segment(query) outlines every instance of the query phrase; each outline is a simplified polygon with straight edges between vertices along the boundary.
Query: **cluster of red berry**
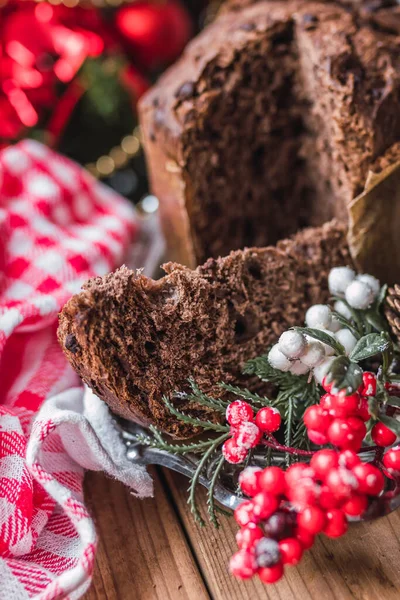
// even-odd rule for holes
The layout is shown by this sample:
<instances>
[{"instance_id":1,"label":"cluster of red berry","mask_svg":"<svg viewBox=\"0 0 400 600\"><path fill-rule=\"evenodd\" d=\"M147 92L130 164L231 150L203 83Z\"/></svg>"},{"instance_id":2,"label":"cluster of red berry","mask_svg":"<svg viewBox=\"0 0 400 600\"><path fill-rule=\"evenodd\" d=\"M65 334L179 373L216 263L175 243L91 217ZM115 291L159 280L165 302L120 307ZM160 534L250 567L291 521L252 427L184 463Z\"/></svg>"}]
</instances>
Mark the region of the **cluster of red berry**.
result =
<instances>
[{"instance_id":1,"label":"cluster of red berry","mask_svg":"<svg viewBox=\"0 0 400 600\"><path fill-rule=\"evenodd\" d=\"M264 433L272 433L278 430L281 424L281 416L279 412L276 408L268 407L264 407L259 410L254 419L254 412L251 406L245 401L237 400L229 405L226 412L226 419L231 427L232 437L225 441L222 447L222 451L223 455L228 462L233 464L237 464L244 461L250 449L255 447L259 444Z\"/></svg>"},{"instance_id":2,"label":"cluster of red berry","mask_svg":"<svg viewBox=\"0 0 400 600\"><path fill-rule=\"evenodd\" d=\"M309 439L314 443L320 445L329 443L342 449L349 449L357 451L361 448L362 442L366 434L365 422L371 418L368 408L368 397L375 396L377 387L376 376L372 373L366 371L363 375L363 383L357 392L347 396L343 390L337 394L331 394L332 384L328 384L325 379L321 385L327 393L321 397L320 404L311 406L305 411L303 419L306 426ZM374 425L371 431L372 439L376 445L383 447L392 445L396 439L396 435L380 421Z\"/></svg>"},{"instance_id":3,"label":"cluster of red berry","mask_svg":"<svg viewBox=\"0 0 400 600\"><path fill-rule=\"evenodd\" d=\"M309 465L300 462L291 466L286 472L278 467L259 468L251 466L242 472L239 480L242 491L252 499L242 502L235 512L235 519L241 527L237 535L239 550L232 558L230 564L231 573L240 578L247 579L257 574L264 583L273 583L280 579L283 574L284 565L293 565L299 562L304 551L313 545L315 536L321 532L332 538L340 537L348 530L347 516L357 516L362 514L368 506L368 497L380 495L384 486L384 475L375 465L363 463L354 450L348 449L343 450L323 449L314 454ZM400 468L400 448L388 452L393 469Z\"/></svg>"}]
</instances>

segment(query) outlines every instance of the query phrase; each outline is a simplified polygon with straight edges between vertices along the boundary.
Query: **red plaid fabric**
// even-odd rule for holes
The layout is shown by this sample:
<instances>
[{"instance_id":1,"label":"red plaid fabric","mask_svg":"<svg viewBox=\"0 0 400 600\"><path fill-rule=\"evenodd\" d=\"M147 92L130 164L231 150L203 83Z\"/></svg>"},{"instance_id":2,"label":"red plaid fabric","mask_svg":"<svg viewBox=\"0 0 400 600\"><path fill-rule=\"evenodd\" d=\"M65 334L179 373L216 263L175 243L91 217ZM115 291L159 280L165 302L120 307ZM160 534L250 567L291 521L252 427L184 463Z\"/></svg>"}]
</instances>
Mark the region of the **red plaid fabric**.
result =
<instances>
[{"instance_id":1,"label":"red plaid fabric","mask_svg":"<svg viewBox=\"0 0 400 600\"><path fill-rule=\"evenodd\" d=\"M66 452L62 429L58 434L57 425L61 421L59 408L50 410L52 397L63 403L62 394L69 390L69 402L80 404L82 391L78 378L67 363L56 341L57 314L67 299L90 277L104 274L122 263L127 250L138 231L138 222L133 208L122 198L95 180L77 165L33 141L24 141L0 152L0 374L1 381L0 418L0 598L15 599L35 598L45 600L64 597L75 598L82 594L90 581L96 544L94 526L83 504L82 491L83 468ZM85 420L79 421L78 413L69 410L69 424L78 423L81 432L90 439L93 433ZM32 418L41 406L50 407L34 425L31 431Z\"/></svg>"}]
</instances>

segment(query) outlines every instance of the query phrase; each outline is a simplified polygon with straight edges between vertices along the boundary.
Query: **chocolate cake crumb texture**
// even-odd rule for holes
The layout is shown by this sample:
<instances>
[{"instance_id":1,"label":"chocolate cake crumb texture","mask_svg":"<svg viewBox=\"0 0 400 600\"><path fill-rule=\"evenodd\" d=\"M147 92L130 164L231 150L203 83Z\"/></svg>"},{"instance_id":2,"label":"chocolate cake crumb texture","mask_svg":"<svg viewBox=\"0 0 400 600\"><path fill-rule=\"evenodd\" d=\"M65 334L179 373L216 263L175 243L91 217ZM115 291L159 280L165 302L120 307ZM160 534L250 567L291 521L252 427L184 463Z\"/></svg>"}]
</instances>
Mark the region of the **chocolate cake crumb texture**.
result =
<instances>
[{"instance_id":1,"label":"chocolate cake crumb texture","mask_svg":"<svg viewBox=\"0 0 400 600\"><path fill-rule=\"evenodd\" d=\"M189 266L200 264L210 257L223 256L233 249L272 244L308 225L319 225L333 217L347 223L347 204L363 190L369 170L379 170L383 165L400 159L400 6L394 1L319 1L301 0L249 2L245 0L226 2L222 15L189 44L183 56L141 100L140 111L146 151L153 191L160 198L160 208L172 257ZM156 110L153 105L154 97L160 98Z\"/></svg>"},{"instance_id":2,"label":"chocolate cake crumb texture","mask_svg":"<svg viewBox=\"0 0 400 600\"><path fill-rule=\"evenodd\" d=\"M333 266L350 262L345 242L345 229L336 223L329 223L320 228L308 228L291 239L281 241L276 247L252 248L233 252L225 258L208 260L195 270L173 263L163 265L167 275L157 282L124 267L111 274L89 281L82 292L74 296L65 306L60 316L59 340L70 363L98 396L104 399L115 413L145 424L152 423L175 437L187 437L195 433L191 427L175 420L163 403L163 394L173 397L173 391L186 391L188 378L192 375L202 390L220 397L223 391L216 385L222 380L235 383L241 382L243 365L250 358L266 352L271 344L281 332L304 321L305 309L313 303L326 301L328 297L327 276ZM190 409L205 419L216 419L211 410L179 401L181 409Z\"/></svg>"}]
</instances>

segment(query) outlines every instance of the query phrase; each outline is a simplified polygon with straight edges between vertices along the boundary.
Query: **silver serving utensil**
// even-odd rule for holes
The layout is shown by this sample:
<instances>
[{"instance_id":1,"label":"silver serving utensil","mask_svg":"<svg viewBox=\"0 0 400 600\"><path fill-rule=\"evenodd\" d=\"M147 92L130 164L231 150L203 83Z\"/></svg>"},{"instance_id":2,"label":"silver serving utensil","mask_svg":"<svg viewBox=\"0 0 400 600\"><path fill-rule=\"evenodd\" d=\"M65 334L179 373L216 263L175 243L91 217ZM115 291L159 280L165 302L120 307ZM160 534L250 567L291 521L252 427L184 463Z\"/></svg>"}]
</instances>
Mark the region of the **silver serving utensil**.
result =
<instances>
[{"instance_id":1,"label":"silver serving utensil","mask_svg":"<svg viewBox=\"0 0 400 600\"><path fill-rule=\"evenodd\" d=\"M188 477L192 477L199 463L199 456L193 453L182 455L176 455L169 452L145 445L140 441L139 436L144 435L152 437L152 433L137 424L118 418L118 427L127 449L127 456L129 460L138 465L157 465L171 469ZM214 495L217 501L226 508L233 510L245 499L238 489L238 477L241 467L226 463L221 473L219 480L214 489ZM386 487L383 493L371 503L367 511L362 517L349 517L350 521L364 521L374 519L396 510L400 505L400 481L386 479ZM209 461L199 480L200 484L208 489L219 456ZM284 455L280 452L272 452L272 464L279 466L284 464ZM254 453L252 463L261 467L265 466L265 454ZM374 451L360 453L360 457L365 463L374 460Z\"/></svg>"}]
</instances>

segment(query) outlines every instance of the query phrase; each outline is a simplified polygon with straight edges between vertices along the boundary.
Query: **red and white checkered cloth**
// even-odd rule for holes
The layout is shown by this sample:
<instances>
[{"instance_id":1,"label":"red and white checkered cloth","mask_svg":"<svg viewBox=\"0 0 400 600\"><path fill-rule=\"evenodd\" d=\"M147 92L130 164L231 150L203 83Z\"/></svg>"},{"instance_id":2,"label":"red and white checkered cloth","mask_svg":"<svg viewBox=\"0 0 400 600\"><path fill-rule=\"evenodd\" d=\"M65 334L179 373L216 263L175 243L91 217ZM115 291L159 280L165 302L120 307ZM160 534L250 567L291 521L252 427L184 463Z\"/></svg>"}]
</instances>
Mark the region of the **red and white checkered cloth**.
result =
<instances>
[{"instance_id":1,"label":"red and white checkered cloth","mask_svg":"<svg viewBox=\"0 0 400 600\"><path fill-rule=\"evenodd\" d=\"M129 464L106 407L97 397L84 391L80 381L65 359L56 339L57 315L64 303L90 277L103 274L122 264L132 241L138 239L139 221L131 205L109 189L96 181L79 166L35 142L27 140L0 152L0 516L0 600L79 598L90 583L96 544L95 528L83 502L82 483L84 468L101 469L130 485L140 496L152 493L151 480L143 469Z\"/></svg>"}]
</instances>

